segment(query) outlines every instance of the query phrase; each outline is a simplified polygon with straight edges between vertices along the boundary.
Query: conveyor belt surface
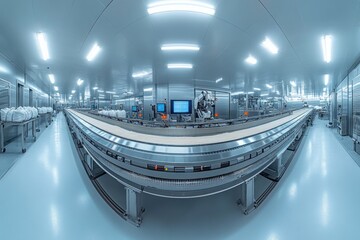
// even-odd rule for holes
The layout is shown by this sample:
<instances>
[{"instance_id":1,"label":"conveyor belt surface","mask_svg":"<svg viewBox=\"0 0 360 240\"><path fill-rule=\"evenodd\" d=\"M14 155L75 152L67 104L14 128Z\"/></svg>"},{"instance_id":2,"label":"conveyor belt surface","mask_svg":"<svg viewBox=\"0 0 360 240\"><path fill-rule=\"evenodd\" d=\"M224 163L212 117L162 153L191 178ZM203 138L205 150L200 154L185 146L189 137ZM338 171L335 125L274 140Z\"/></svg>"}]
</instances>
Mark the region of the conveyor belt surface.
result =
<instances>
[{"instance_id":1,"label":"conveyor belt surface","mask_svg":"<svg viewBox=\"0 0 360 240\"><path fill-rule=\"evenodd\" d=\"M104 131L125 139L152 144L159 145L184 146L189 146L215 144L223 142L228 142L252 136L272 129L282 125L292 120L300 117L304 115L309 113L312 109L301 109L296 111L291 115L277 120L254 127L231 132L224 133L220 133L210 136L179 137L159 136L130 131L117 126L112 125L98 120L85 115L77 111L71 110L67 110L72 114L92 125Z\"/></svg>"}]
</instances>

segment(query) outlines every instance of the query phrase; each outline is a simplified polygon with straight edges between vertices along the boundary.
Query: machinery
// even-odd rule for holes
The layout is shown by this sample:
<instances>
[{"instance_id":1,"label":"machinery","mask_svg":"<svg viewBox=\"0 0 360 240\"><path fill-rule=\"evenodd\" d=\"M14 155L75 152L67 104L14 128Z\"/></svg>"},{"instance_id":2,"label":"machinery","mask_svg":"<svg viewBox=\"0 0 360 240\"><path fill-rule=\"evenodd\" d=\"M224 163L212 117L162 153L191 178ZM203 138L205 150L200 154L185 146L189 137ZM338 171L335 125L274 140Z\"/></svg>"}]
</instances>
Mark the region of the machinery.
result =
<instances>
[{"instance_id":1,"label":"machinery","mask_svg":"<svg viewBox=\"0 0 360 240\"><path fill-rule=\"evenodd\" d=\"M216 100L210 92L206 91L202 91L200 95L194 98L194 106L196 117L196 119L202 121L210 119L214 118L213 117L212 111L215 106L215 102Z\"/></svg>"},{"instance_id":2,"label":"machinery","mask_svg":"<svg viewBox=\"0 0 360 240\"><path fill-rule=\"evenodd\" d=\"M211 128L163 128L129 124L110 119L104 119L89 113L72 110L65 110L69 125L80 154L84 158L83 163L91 179L95 179L102 174L107 173L123 185L126 191L126 206L116 209L124 218L137 225L141 224L142 214L141 197L143 193L161 197L178 198L186 198L203 197L222 192L235 187L241 187L240 202L245 214L257 207L254 188L255 177L271 166L271 170L266 174L272 174L275 180L281 175L283 164L283 154L292 144L296 143L312 120L314 111L310 108L280 113L270 117L243 123Z\"/></svg>"}]
</instances>

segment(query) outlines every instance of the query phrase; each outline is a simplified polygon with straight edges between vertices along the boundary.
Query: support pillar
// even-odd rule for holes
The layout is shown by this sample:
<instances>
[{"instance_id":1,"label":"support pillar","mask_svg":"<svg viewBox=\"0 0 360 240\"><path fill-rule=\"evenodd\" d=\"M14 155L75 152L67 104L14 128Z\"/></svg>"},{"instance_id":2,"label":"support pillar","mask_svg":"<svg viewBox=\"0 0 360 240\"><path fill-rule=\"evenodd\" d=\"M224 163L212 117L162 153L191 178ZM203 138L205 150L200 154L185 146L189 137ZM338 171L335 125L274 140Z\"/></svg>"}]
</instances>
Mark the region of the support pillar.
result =
<instances>
[{"instance_id":1,"label":"support pillar","mask_svg":"<svg viewBox=\"0 0 360 240\"><path fill-rule=\"evenodd\" d=\"M246 215L255 209L255 205L254 186L254 178L252 178L247 180L242 184L240 185L240 189L241 193L240 194L240 198L238 203L242 206L244 214L246 214Z\"/></svg>"},{"instance_id":2,"label":"support pillar","mask_svg":"<svg viewBox=\"0 0 360 240\"><path fill-rule=\"evenodd\" d=\"M143 210L141 206L141 193L131 188L127 187L125 187L126 195L126 216L128 220L138 226L141 224L142 218L142 214Z\"/></svg>"}]
</instances>

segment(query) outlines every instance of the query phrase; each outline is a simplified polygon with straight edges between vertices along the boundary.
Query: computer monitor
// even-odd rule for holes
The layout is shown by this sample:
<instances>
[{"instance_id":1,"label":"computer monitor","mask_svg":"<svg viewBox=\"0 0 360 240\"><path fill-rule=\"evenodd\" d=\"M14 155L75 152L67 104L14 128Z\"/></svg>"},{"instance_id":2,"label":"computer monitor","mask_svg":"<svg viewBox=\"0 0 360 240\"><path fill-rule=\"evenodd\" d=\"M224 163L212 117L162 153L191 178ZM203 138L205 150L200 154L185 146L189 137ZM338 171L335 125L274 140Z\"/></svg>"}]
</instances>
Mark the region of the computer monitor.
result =
<instances>
[{"instance_id":1,"label":"computer monitor","mask_svg":"<svg viewBox=\"0 0 360 240\"><path fill-rule=\"evenodd\" d=\"M171 114L191 114L192 112L192 100L171 100Z\"/></svg>"},{"instance_id":2,"label":"computer monitor","mask_svg":"<svg viewBox=\"0 0 360 240\"><path fill-rule=\"evenodd\" d=\"M138 107L136 106L132 106L132 112L138 112Z\"/></svg>"},{"instance_id":3,"label":"computer monitor","mask_svg":"<svg viewBox=\"0 0 360 240\"><path fill-rule=\"evenodd\" d=\"M156 111L159 113L166 113L166 104L164 103L157 103L157 106Z\"/></svg>"}]
</instances>

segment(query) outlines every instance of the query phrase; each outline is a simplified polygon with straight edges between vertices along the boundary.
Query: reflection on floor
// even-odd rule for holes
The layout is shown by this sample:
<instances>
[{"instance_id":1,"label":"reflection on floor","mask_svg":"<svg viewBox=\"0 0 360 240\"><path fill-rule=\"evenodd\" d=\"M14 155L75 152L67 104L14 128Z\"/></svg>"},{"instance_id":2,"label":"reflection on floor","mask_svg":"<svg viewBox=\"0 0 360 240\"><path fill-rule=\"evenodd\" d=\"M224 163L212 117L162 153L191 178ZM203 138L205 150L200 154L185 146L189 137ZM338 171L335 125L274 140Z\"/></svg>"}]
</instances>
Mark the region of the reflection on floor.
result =
<instances>
[{"instance_id":1,"label":"reflection on floor","mask_svg":"<svg viewBox=\"0 0 360 240\"><path fill-rule=\"evenodd\" d=\"M349 136L341 136L338 132L337 128L332 128L331 130L334 135L338 141L345 149L348 153L353 159L357 164L360 168L360 155L354 151L354 143L351 137ZM325 121L324 125L326 123Z\"/></svg>"},{"instance_id":2,"label":"reflection on floor","mask_svg":"<svg viewBox=\"0 0 360 240\"><path fill-rule=\"evenodd\" d=\"M360 239L359 223L360 209L357 205L360 201L360 189L355 184L360 182L360 169L329 130L318 119L306 135L293 161L282 179L262 205L248 216L244 216L236 204L238 193L236 189L214 196L196 199L166 199L145 195L143 202L146 210L141 228L137 228L123 220L103 201L87 178L71 141L64 117L60 114L57 119L19 160L0 182L0 239L173 239L255 239L259 240L334 239Z\"/></svg>"},{"instance_id":3,"label":"reflection on floor","mask_svg":"<svg viewBox=\"0 0 360 240\"><path fill-rule=\"evenodd\" d=\"M16 162L17 159L23 155L21 151L22 147L21 146L21 136L18 136L5 146L6 150L6 152L0 154L0 180L11 168ZM31 136L31 129L30 131L29 129L28 136L25 141L25 147L28 149L32 146L34 142ZM44 123L39 126L40 131L35 133L38 139L42 133L46 128L45 127L45 123Z\"/></svg>"}]
</instances>

